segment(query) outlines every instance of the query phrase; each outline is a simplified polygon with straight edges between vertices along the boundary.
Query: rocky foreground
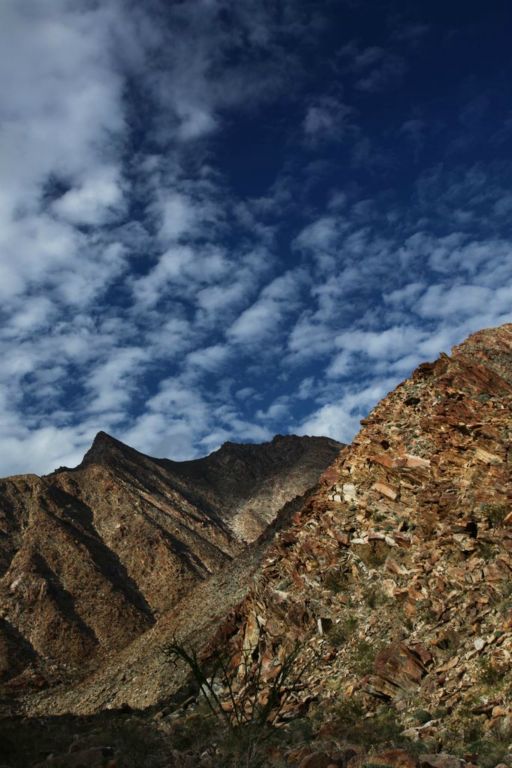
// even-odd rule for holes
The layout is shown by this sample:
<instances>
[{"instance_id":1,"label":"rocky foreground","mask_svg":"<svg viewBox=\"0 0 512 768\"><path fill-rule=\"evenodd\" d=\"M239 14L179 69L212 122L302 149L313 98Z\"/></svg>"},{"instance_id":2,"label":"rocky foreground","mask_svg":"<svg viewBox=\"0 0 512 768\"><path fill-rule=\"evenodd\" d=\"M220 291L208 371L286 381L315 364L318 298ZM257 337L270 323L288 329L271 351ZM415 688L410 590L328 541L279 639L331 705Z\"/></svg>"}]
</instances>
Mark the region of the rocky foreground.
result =
<instances>
[{"instance_id":1,"label":"rocky foreground","mask_svg":"<svg viewBox=\"0 0 512 768\"><path fill-rule=\"evenodd\" d=\"M72 688L32 697L24 718L6 720L2 726L12 766L24 765L13 743L19 734L61 754L44 765L81 766L203 766L290 766L294 768L360 768L377 765L398 768L455 768L512 766L512 483L512 325L479 332L434 363L425 363L373 410L352 445L343 450L324 474L317 492L291 503L274 528L208 579L192 588L183 602L117 655L116 660ZM188 666L168 653L175 642L180 650L197 648L199 664L216 695L213 717ZM61 713L61 717L43 717L48 712Z\"/></svg>"},{"instance_id":2,"label":"rocky foreground","mask_svg":"<svg viewBox=\"0 0 512 768\"><path fill-rule=\"evenodd\" d=\"M295 638L301 646L297 662L307 669L301 687L293 693L276 716L285 723L305 713L314 725L318 756L310 762L299 758L310 745L287 757L303 766L378 764L451 768L472 764L494 766L501 760L512 765L512 507L512 325L480 332L433 363L425 363L374 409L351 446L345 449L323 477L323 487L278 537L250 594L238 610L232 650L250 647L267 659L282 658ZM268 682L272 680L273 666L268 664ZM347 762L347 750L355 752Z\"/></svg>"}]
</instances>

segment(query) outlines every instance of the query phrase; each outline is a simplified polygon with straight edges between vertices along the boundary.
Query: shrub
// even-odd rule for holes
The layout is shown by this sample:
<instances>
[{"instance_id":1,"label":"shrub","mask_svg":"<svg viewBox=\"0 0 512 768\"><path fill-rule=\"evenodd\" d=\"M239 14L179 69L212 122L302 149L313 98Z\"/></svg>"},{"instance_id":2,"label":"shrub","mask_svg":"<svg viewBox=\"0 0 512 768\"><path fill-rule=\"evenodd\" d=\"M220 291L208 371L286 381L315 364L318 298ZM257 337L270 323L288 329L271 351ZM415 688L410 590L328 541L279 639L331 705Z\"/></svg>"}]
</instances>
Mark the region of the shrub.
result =
<instances>
[{"instance_id":1,"label":"shrub","mask_svg":"<svg viewBox=\"0 0 512 768\"><path fill-rule=\"evenodd\" d=\"M324 580L324 586L335 594L337 594L347 589L348 579L346 572L340 569L332 570L327 573Z\"/></svg>"},{"instance_id":2,"label":"shrub","mask_svg":"<svg viewBox=\"0 0 512 768\"><path fill-rule=\"evenodd\" d=\"M505 681L508 671L508 666L496 663L492 659L484 658L479 661L480 673L480 681L486 685L495 686L499 683Z\"/></svg>"},{"instance_id":3,"label":"shrub","mask_svg":"<svg viewBox=\"0 0 512 768\"><path fill-rule=\"evenodd\" d=\"M364 675L369 674L372 670L377 651L374 645L365 640L360 640L355 647L352 657L352 671L358 675Z\"/></svg>"},{"instance_id":4,"label":"shrub","mask_svg":"<svg viewBox=\"0 0 512 768\"><path fill-rule=\"evenodd\" d=\"M370 744L375 747L387 744L391 746L408 745L409 743L401 734L402 727L399 722L395 710L390 706L384 705L371 717L366 717L363 703L355 698L344 698L338 704L334 713L334 719L340 730L351 742L367 746Z\"/></svg>"},{"instance_id":5,"label":"shrub","mask_svg":"<svg viewBox=\"0 0 512 768\"><path fill-rule=\"evenodd\" d=\"M311 662L302 662L299 658L303 645L297 642L279 659L275 658L271 675L265 674L263 656L258 646L235 653L216 652L206 660L200 658L195 650L187 648L175 640L166 650L168 656L174 663L180 661L185 663L200 689L213 721L221 722L224 726L221 744L224 765L256 767L265 765L264 745L274 736L273 725L279 717L290 696L302 688L302 679Z\"/></svg>"},{"instance_id":6,"label":"shrub","mask_svg":"<svg viewBox=\"0 0 512 768\"><path fill-rule=\"evenodd\" d=\"M389 602L389 598L385 594L380 588L373 586L366 591L365 596L366 602L369 608L373 609L378 606L385 604Z\"/></svg>"},{"instance_id":7,"label":"shrub","mask_svg":"<svg viewBox=\"0 0 512 768\"><path fill-rule=\"evenodd\" d=\"M327 634L328 641L335 647L343 645L353 634L358 624L357 617L351 616L337 623L334 623Z\"/></svg>"},{"instance_id":8,"label":"shrub","mask_svg":"<svg viewBox=\"0 0 512 768\"><path fill-rule=\"evenodd\" d=\"M481 504L481 511L487 518L490 527L497 527L501 525L509 510L508 506L506 504L490 503Z\"/></svg>"}]
</instances>

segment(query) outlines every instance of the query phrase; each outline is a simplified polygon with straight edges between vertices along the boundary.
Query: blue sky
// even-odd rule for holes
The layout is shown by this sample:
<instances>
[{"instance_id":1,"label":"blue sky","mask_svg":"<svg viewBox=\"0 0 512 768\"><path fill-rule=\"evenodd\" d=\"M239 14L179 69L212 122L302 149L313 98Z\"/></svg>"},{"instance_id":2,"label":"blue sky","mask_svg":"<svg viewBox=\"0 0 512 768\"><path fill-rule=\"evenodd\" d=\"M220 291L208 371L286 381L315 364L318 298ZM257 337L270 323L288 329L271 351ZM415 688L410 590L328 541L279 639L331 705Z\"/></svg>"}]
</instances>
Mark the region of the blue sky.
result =
<instances>
[{"instance_id":1,"label":"blue sky","mask_svg":"<svg viewBox=\"0 0 512 768\"><path fill-rule=\"evenodd\" d=\"M276 433L323 434L350 442L361 417L421 361L433 358L479 328L512 321L512 148L511 7L509 2L333 0L266 2L262 0L144 0L5 0L0 7L0 142L2 183L0 189L0 475L75 465L100 428L144 452L179 459L206 454L226 440L263 441Z\"/></svg>"}]
</instances>

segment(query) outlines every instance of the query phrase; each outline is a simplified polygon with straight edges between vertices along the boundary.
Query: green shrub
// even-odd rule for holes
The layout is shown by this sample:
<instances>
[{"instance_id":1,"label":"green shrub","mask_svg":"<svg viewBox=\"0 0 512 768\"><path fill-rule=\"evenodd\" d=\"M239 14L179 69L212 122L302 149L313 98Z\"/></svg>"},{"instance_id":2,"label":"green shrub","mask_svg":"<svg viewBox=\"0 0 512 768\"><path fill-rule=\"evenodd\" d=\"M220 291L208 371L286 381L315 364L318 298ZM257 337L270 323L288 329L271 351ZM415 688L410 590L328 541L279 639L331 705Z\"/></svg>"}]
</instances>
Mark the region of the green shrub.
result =
<instances>
[{"instance_id":1,"label":"green shrub","mask_svg":"<svg viewBox=\"0 0 512 768\"><path fill-rule=\"evenodd\" d=\"M368 606L372 609L380 605L383 605L390 601L389 599L380 588L373 586L368 589L365 593L365 600Z\"/></svg>"},{"instance_id":2,"label":"green shrub","mask_svg":"<svg viewBox=\"0 0 512 768\"><path fill-rule=\"evenodd\" d=\"M357 618L353 616L350 616L339 622L332 625L327 635L329 642L335 647L343 645L353 634L357 626L358 622Z\"/></svg>"},{"instance_id":3,"label":"green shrub","mask_svg":"<svg viewBox=\"0 0 512 768\"><path fill-rule=\"evenodd\" d=\"M509 507L505 504L491 503L485 503L480 506L481 511L486 517L490 526L493 527L500 527L509 511Z\"/></svg>"},{"instance_id":4,"label":"green shrub","mask_svg":"<svg viewBox=\"0 0 512 768\"><path fill-rule=\"evenodd\" d=\"M430 721L433 717L431 713L426 710L422 709L417 709L413 714L414 719L421 725L422 725Z\"/></svg>"},{"instance_id":5,"label":"green shrub","mask_svg":"<svg viewBox=\"0 0 512 768\"><path fill-rule=\"evenodd\" d=\"M364 640L359 640L353 652L351 660L352 671L356 674L362 676L371 673L377 652L375 645L363 639Z\"/></svg>"},{"instance_id":6,"label":"green shrub","mask_svg":"<svg viewBox=\"0 0 512 768\"><path fill-rule=\"evenodd\" d=\"M505 681L508 670L509 672L508 666L493 662L493 660L488 658L483 658L479 661L480 673L479 678L484 685L495 686L499 683Z\"/></svg>"},{"instance_id":7,"label":"green shrub","mask_svg":"<svg viewBox=\"0 0 512 768\"><path fill-rule=\"evenodd\" d=\"M371 745L377 747L384 745L397 746L410 744L401 734L402 727L397 718L395 710L390 706L385 705L372 717L365 717L365 711L362 702L355 698L348 697L341 700L337 705L334 711L334 721L339 728L341 735L347 738L350 742L367 746Z\"/></svg>"}]
</instances>

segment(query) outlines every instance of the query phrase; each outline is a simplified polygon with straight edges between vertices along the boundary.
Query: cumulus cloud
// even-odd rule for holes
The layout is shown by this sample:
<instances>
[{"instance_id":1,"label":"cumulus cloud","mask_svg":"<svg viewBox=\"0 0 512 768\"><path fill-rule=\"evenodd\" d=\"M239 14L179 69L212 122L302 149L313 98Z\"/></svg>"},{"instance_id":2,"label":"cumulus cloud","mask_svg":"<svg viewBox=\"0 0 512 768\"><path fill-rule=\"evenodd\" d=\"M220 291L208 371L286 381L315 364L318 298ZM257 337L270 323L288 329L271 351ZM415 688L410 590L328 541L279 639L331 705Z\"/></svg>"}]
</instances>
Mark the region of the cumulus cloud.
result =
<instances>
[{"instance_id":1,"label":"cumulus cloud","mask_svg":"<svg viewBox=\"0 0 512 768\"><path fill-rule=\"evenodd\" d=\"M336 402L323 405L299 425L297 429L297 434L320 435L328 436L343 442L350 442L359 428L359 421L396 383L396 379L386 379L379 382L341 395Z\"/></svg>"}]
</instances>

